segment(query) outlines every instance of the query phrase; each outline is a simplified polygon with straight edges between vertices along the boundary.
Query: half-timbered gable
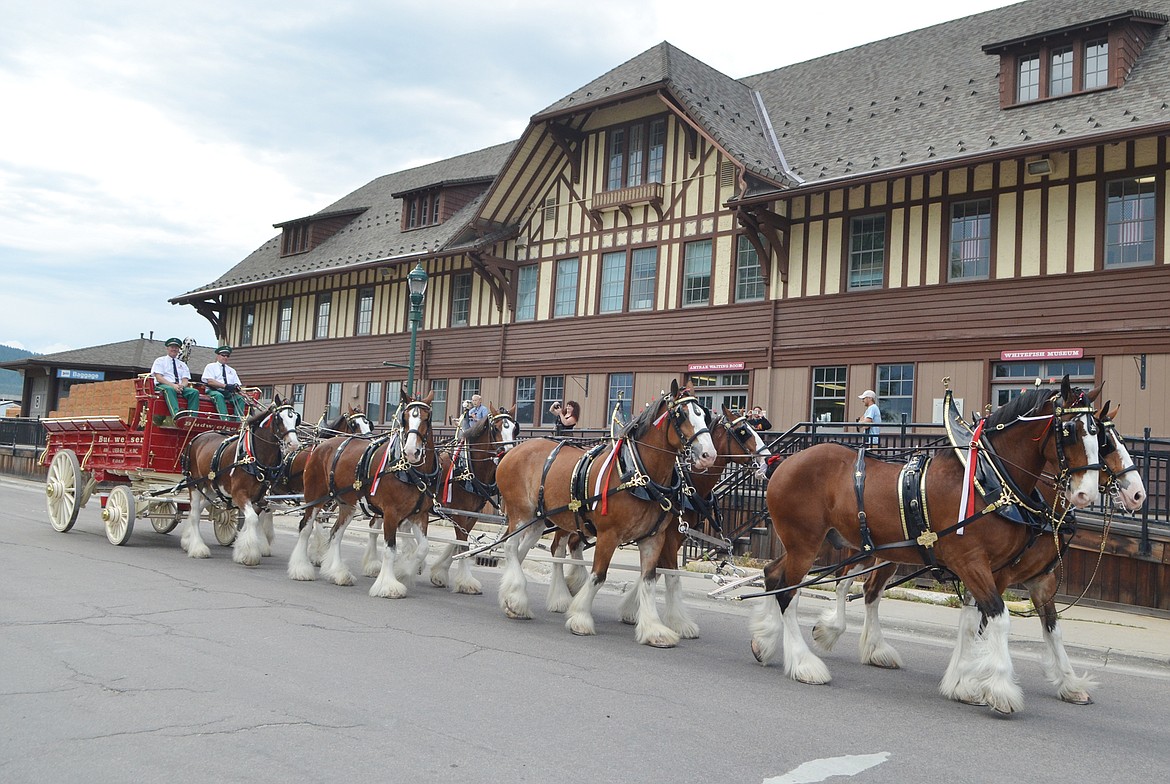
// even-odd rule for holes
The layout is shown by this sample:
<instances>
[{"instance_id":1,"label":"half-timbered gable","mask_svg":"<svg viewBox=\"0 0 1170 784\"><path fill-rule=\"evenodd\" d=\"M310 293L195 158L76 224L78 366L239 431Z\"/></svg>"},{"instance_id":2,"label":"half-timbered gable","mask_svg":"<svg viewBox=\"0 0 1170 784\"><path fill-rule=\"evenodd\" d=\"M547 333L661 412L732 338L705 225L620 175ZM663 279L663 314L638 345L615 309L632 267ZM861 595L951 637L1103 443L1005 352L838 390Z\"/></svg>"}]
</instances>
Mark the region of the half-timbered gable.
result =
<instances>
[{"instance_id":1,"label":"half-timbered gable","mask_svg":"<svg viewBox=\"0 0 1170 784\"><path fill-rule=\"evenodd\" d=\"M406 271L420 262L429 276L418 366L422 388L435 388L440 418L474 391L497 403L516 404L521 422L549 424L548 402L569 397L582 403L584 425L603 426L616 402L644 401L675 378L692 382L709 404L763 405L778 428L798 421L847 422L856 418L858 392L875 388L886 421L931 421L945 375L969 409L1002 404L1034 380L1070 372L1078 383L1109 379L1123 429L1168 431L1170 416L1152 392L1170 380L1170 323L1161 304L1170 296L1164 247L1170 208L1170 35L1170 0L1153 0L1135 8L1117 0L1032 0L745 78L732 79L663 41L534 114L519 141L376 179L318 213L276 224L282 232L213 283L175 299L198 307L224 339L241 346L237 362L247 379L302 398L307 412L346 401L383 403L400 380L408 341Z\"/></svg>"}]
</instances>

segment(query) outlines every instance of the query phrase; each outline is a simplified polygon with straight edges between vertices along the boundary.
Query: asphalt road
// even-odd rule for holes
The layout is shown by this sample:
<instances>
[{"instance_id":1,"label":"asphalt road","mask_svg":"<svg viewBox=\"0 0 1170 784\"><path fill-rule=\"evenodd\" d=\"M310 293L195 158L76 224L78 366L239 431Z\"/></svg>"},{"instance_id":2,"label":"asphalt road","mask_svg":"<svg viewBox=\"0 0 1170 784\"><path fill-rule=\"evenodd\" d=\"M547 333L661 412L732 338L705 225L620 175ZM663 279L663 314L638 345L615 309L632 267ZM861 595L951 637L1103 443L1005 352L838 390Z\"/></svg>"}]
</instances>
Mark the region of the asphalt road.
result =
<instances>
[{"instance_id":1,"label":"asphalt road","mask_svg":"<svg viewBox=\"0 0 1170 784\"><path fill-rule=\"evenodd\" d=\"M313 782L361 781L484 782L797 782L838 781L1055 782L1163 780L1170 682L1158 672L1100 670L1095 706L1074 707L1057 701L1035 661L1015 659L1026 698L1025 710L1010 719L945 700L936 691L950 651L941 641L890 634L908 667L886 672L857 664L855 631L825 657L835 678L829 686L813 687L788 681L777 667L761 668L749 654L744 605L705 607L695 613L704 634L669 651L642 647L616 618L617 593L597 597L597 637L575 638L564 629L562 617L540 610L532 621L509 621L495 604L498 569L476 568L486 595L461 597L420 582L403 600L371 599L364 576L352 587L290 582L284 574L293 536L282 530L273 556L254 569L236 565L203 524L213 557L192 561L179 549L178 532L160 536L143 520L126 546L116 549L105 540L94 499L68 535L49 527L41 485L0 478L0 781L7 782ZM544 585L531 586L534 606L543 609ZM356 571L360 549L347 545L348 559Z\"/></svg>"}]
</instances>

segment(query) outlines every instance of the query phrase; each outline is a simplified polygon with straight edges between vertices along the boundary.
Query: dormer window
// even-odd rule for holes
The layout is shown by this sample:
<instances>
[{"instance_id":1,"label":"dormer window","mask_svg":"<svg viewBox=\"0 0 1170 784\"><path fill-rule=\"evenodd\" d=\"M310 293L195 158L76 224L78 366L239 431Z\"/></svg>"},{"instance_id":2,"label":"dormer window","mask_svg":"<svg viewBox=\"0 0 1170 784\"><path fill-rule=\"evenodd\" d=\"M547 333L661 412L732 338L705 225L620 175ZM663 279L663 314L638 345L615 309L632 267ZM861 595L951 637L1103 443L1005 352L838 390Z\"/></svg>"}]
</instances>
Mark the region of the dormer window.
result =
<instances>
[{"instance_id":1,"label":"dormer window","mask_svg":"<svg viewBox=\"0 0 1170 784\"><path fill-rule=\"evenodd\" d=\"M301 253L309 250L310 224L308 220L300 220L283 225L281 255L286 256Z\"/></svg>"},{"instance_id":2,"label":"dormer window","mask_svg":"<svg viewBox=\"0 0 1170 784\"><path fill-rule=\"evenodd\" d=\"M1106 18L984 46L983 52L1000 55L1000 95L1003 108L1055 99L1091 91L1121 87L1124 83L1144 46L1167 20L1165 15L1138 11L1129 11Z\"/></svg>"},{"instance_id":3,"label":"dormer window","mask_svg":"<svg viewBox=\"0 0 1170 784\"><path fill-rule=\"evenodd\" d=\"M326 213L321 213L311 216L274 224L274 228L282 229L280 252L281 257L304 253L313 250L349 224L357 216L363 213L366 208L357 208Z\"/></svg>"},{"instance_id":4,"label":"dormer window","mask_svg":"<svg viewBox=\"0 0 1170 784\"><path fill-rule=\"evenodd\" d=\"M403 229L406 230L435 225L441 222L440 217L440 190L420 191L404 196L403 219Z\"/></svg>"}]
</instances>

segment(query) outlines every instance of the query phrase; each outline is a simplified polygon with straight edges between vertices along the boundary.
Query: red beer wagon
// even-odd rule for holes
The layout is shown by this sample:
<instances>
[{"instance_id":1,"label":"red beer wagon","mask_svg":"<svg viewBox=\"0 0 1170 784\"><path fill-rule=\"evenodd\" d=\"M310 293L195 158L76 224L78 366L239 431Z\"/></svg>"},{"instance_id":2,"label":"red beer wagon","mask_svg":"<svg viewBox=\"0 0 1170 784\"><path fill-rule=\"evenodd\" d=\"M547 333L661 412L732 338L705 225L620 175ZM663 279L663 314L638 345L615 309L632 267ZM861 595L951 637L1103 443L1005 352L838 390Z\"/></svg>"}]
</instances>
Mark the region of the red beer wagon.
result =
<instances>
[{"instance_id":1,"label":"red beer wagon","mask_svg":"<svg viewBox=\"0 0 1170 784\"><path fill-rule=\"evenodd\" d=\"M115 416L90 416L43 419L49 440L39 463L48 465L46 491L49 519L55 530L66 533L74 526L79 512L97 491L102 499L102 518L109 541L119 546L129 540L136 519L148 518L157 532L170 533L190 509L189 489L179 489L184 476L180 457L193 436L206 431L235 432L240 422L219 416L210 398L200 395L200 410L182 418L177 426L170 426L166 401L155 392L154 378L146 374L135 380L135 406L129 413L129 422ZM215 504L207 506L217 539L224 547L233 543L237 529L237 511ZM259 399L259 389L241 389L253 402Z\"/></svg>"}]
</instances>

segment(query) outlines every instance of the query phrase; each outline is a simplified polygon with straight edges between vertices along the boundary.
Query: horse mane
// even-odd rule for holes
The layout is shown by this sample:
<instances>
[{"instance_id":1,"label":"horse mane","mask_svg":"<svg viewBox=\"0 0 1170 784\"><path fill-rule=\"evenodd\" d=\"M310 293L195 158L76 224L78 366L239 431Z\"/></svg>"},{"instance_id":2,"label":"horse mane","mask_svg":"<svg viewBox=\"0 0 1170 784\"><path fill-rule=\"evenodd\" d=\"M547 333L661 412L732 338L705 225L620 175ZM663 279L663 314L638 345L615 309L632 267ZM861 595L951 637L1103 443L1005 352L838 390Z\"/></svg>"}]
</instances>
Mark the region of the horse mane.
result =
<instances>
[{"instance_id":1,"label":"horse mane","mask_svg":"<svg viewBox=\"0 0 1170 784\"><path fill-rule=\"evenodd\" d=\"M657 404L649 404L622 429L622 437L635 438L642 436L647 429L652 426L662 404L668 401L668 397L660 397Z\"/></svg>"},{"instance_id":2,"label":"horse mane","mask_svg":"<svg viewBox=\"0 0 1170 784\"><path fill-rule=\"evenodd\" d=\"M490 416L478 420L467 429L464 433L464 440L469 442L481 436L490 423Z\"/></svg>"},{"instance_id":3,"label":"horse mane","mask_svg":"<svg viewBox=\"0 0 1170 784\"><path fill-rule=\"evenodd\" d=\"M1059 393L1052 389L1034 388L1026 391L987 416L987 426L1008 425L1020 417L1032 414L1051 398Z\"/></svg>"},{"instance_id":4,"label":"horse mane","mask_svg":"<svg viewBox=\"0 0 1170 784\"><path fill-rule=\"evenodd\" d=\"M267 407L257 410L245 419L245 424L247 427L251 427L257 424L266 416L270 414L274 411L275 405L273 404Z\"/></svg>"}]
</instances>

